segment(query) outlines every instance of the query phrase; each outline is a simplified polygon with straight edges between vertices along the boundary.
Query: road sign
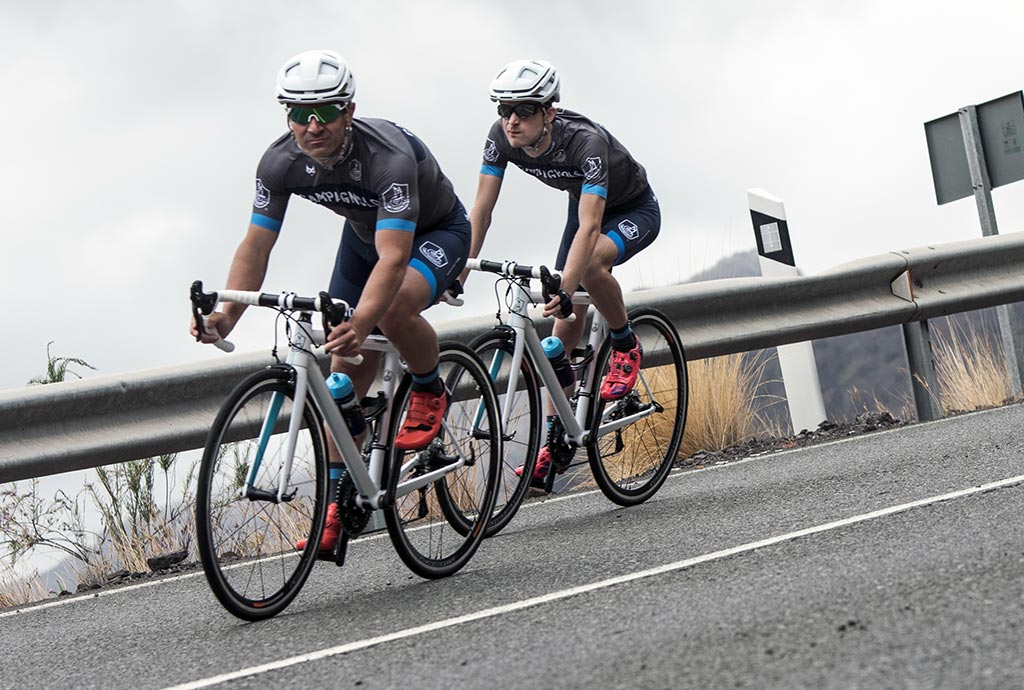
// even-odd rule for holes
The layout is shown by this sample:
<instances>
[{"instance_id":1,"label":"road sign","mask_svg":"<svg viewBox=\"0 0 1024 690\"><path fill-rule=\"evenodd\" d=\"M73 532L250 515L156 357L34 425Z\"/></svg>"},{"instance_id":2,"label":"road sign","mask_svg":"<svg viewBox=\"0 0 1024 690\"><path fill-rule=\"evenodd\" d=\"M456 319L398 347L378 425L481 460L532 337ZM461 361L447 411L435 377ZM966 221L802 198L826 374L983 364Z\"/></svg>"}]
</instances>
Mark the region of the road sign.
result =
<instances>
[{"instance_id":1,"label":"road sign","mask_svg":"<svg viewBox=\"0 0 1024 690\"><path fill-rule=\"evenodd\" d=\"M989 180L989 189L1024 179L1024 93L1020 91L975 106L969 106L949 115L924 123L937 201L939 205L974 195L975 191L968 160L968 151L963 132L965 111L972 107L976 109L979 135L980 156L985 162L985 172Z\"/></svg>"}]
</instances>

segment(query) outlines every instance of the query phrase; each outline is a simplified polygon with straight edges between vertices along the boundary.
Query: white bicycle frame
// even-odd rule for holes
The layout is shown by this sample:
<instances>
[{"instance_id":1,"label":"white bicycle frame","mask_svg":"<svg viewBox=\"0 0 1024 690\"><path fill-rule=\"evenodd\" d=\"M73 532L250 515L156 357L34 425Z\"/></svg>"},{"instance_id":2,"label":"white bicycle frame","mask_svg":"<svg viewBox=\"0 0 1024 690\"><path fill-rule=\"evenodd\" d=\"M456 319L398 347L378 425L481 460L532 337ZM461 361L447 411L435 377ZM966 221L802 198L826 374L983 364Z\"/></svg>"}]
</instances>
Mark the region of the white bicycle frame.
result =
<instances>
[{"instance_id":1,"label":"white bicycle frame","mask_svg":"<svg viewBox=\"0 0 1024 690\"><path fill-rule=\"evenodd\" d=\"M544 304L545 300L540 290L527 289L511 273L512 262L506 262L508 274L501 273L511 281L513 292L508 318L503 322L516 333L505 394L507 403L502 408L502 421L504 430L508 428L518 389L523 356L530 357L548 393L565 431L565 442L580 446L648 416L656 411L653 407L607 423L603 418L596 430L587 428L591 406L598 382L596 370L598 353L609 331L606 319L595 310L590 329L588 343L591 359L584 370L576 391L577 403L575 412L544 351L532 320L527 313L529 304ZM592 301L587 293L575 292L572 301L574 305L591 305ZM491 363L490 376L496 377L504 353L498 350ZM479 270L479 260L470 260L467 266L473 270ZM638 382L647 387L642 375Z\"/></svg>"},{"instance_id":2,"label":"white bicycle frame","mask_svg":"<svg viewBox=\"0 0 1024 690\"><path fill-rule=\"evenodd\" d=\"M297 326L289 336L289 354L284 364L295 372L295 390L289 421L285 465L279 479L276 501L286 500L295 448L303 420L307 395L312 399L339 451L359 495L357 501L361 507L374 510L383 508L386 492L381 484L387 448L387 437L390 426L395 390L406 368L396 348L383 336L371 335L364 341L362 349L382 352L379 372L386 404L376 425L376 431L370 440L369 463L364 465L362 452L358 447L327 386L313 352L313 347L323 345L325 339L323 331L313 327L309 312L302 311L293 323ZM247 495L257 474L264 450L276 424L284 396L275 392L261 430L259 448L246 482L240 489L242 496ZM395 492L395 497L403 496L424 486L467 464L462 448L456 448L460 456L456 462L400 483ZM219 302L238 302L258 306L258 292L235 291L216 292ZM418 454L414 454L403 470L415 464ZM291 306L287 302L288 295L282 295L281 307ZM441 422L446 432L451 433L446 421ZM362 360L358 357L351 360L354 364Z\"/></svg>"}]
</instances>

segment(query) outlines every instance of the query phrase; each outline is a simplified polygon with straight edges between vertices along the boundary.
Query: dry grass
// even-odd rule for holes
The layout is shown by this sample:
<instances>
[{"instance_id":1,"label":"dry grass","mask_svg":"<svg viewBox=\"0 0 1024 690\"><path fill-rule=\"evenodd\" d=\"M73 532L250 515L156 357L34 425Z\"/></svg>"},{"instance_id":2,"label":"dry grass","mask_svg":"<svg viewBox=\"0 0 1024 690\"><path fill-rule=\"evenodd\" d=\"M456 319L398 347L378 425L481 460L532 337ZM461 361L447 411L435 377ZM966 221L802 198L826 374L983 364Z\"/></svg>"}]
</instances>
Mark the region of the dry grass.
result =
<instances>
[{"instance_id":1,"label":"dry grass","mask_svg":"<svg viewBox=\"0 0 1024 690\"><path fill-rule=\"evenodd\" d=\"M685 457L699 451L717 451L743 442L757 434L768 431L769 423L755 411L762 396L759 392L768 358L762 354L753 355L734 354L688 362L689 384L689 401L685 432L679 455Z\"/></svg>"},{"instance_id":2,"label":"dry grass","mask_svg":"<svg viewBox=\"0 0 1024 690\"><path fill-rule=\"evenodd\" d=\"M864 413L887 413L896 419L907 420L913 419L915 414L914 402L909 391L899 396L899 409L895 410L889 409L875 396L870 396L859 388L854 387L846 391L859 414ZM901 370L904 374L906 370Z\"/></svg>"},{"instance_id":3,"label":"dry grass","mask_svg":"<svg viewBox=\"0 0 1024 690\"><path fill-rule=\"evenodd\" d=\"M767 358L761 355L736 354L688 363L688 407L684 434L677 457L686 457L700 450L715 451L740 443L768 429L768 423L756 412ZM626 427L621 431L622 451L617 453L610 447L615 437L610 435L601 440L609 445L602 453L605 470L616 483L627 484L633 480L641 481L660 465L664 457L664 445L671 434L675 413L674 408L666 407L665 411L643 422ZM675 373L671 367L644 368L642 374L645 384L638 383L638 391L650 389L655 399L664 404L675 397ZM580 488L588 487L595 482L588 474L580 477Z\"/></svg>"},{"instance_id":4,"label":"dry grass","mask_svg":"<svg viewBox=\"0 0 1024 690\"><path fill-rule=\"evenodd\" d=\"M989 408L1005 403L1012 395L1002 347L996 343L991 333L977 330L971 323L949 318L948 329L935 329L932 338L943 413Z\"/></svg>"},{"instance_id":5,"label":"dry grass","mask_svg":"<svg viewBox=\"0 0 1024 690\"><path fill-rule=\"evenodd\" d=\"M29 576L24 576L17 573L0 563L0 608L22 605L47 598L49 593L37 574Z\"/></svg>"}]
</instances>

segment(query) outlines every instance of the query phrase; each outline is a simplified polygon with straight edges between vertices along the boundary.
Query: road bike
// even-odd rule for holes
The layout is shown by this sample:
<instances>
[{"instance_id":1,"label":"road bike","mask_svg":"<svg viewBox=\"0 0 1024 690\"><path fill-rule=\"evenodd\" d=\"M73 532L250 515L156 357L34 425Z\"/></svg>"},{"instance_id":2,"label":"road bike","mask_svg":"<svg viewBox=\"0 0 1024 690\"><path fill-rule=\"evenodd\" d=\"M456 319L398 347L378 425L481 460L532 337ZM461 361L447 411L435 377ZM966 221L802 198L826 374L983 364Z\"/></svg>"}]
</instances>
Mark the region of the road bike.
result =
<instances>
[{"instance_id":1,"label":"road bike","mask_svg":"<svg viewBox=\"0 0 1024 690\"><path fill-rule=\"evenodd\" d=\"M501 404L504 451L497 505L487 527L490 536L508 524L531 489L533 472L543 436L552 460L541 489L551 494L556 476L573 467L578 448L585 448L594 481L609 499L622 506L636 505L650 498L663 485L677 455L684 431L688 399L688 381L684 350L675 327L661 312L647 307L629 313L631 327L643 349L642 365L635 388L620 400L605 402L597 393L608 368L611 349L607 320L598 312L593 313L587 346L572 351L571 362L577 384L567 395L560 384L527 311L530 304L545 304L560 287L561 277L542 266L536 267L470 258L468 269L497 274L495 293L500 297L503 284L506 317L499 317L499 326L475 339L470 347L480 355L497 387ZM541 392L543 385L551 399L556 414L545 435ZM591 304L590 296L583 292L575 292L573 304ZM539 292L530 286L534 278L542 284Z\"/></svg>"},{"instance_id":2,"label":"road bike","mask_svg":"<svg viewBox=\"0 0 1024 690\"><path fill-rule=\"evenodd\" d=\"M205 443L197 490L196 529L201 561L213 593L229 612L248 621L276 616L296 597L317 559L343 564L349 540L364 531L374 511L381 511L393 545L404 564L424 579L453 575L468 562L481 543L495 500L501 452L500 411L491 379L479 359L465 344L441 342L439 368L450 399L438 437L422 450L402 452L392 445L408 406L412 380L395 347L384 336L372 335L363 343L363 353L380 352L375 394L361 401L367 424L363 444L359 447L329 391L313 350L324 343L324 333L346 316L348 305L323 293L316 297L229 290L204 292L198 280L192 287L193 314L199 324L220 303L235 302L277 310L284 321L288 348L287 359L248 376L235 387L218 413ZM336 499L343 528L331 551L319 551L328 503ZM327 433L346 462L336 496L328 496ZM322 328L313 327L313 313L322 314ZM302 550L294 543L305 538Z\"/></svg>"}]
</instances>

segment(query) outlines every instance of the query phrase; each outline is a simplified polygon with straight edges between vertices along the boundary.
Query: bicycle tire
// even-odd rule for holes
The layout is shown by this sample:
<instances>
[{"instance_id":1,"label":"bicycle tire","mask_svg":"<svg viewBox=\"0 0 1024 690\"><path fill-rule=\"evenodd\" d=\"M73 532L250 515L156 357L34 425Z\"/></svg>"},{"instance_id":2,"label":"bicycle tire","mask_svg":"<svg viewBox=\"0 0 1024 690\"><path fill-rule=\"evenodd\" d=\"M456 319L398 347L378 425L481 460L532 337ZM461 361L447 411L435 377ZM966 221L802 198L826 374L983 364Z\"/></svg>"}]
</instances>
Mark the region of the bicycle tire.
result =
<instances>
[{"instance_id":1,"label":"bicycle tire","mask_svg":"<svg viewBox=\"0 0 1024 690\"><path fill-rule=\"evenodd\" d=\"M498 491L492 516L488 523L486 536L492 536L502 530L514 517L528 493L540 445L544 419L540 391L540 381L532 360L524 355L520 368L520 382L511 402L507 394L507 382L512 360L515 331L499 328L483 334L470 343L470 347L480 358L494 383L503 415L505 405L512 405L508 424L502 426L503 453L498 482Z\"/></svg>"},{"instance_id":2,"label":"bicycle tire","mask_svg":"<svg viewBox=\"0 0 1024 690\"><path fill-rule=\"evenodd\" d=\"M230 613L244 620L255 621L272 617L288 606L302 588L314 564L326 513L327 495L327 466L323 428L320 415L308 396L304 408L304 427L300 431L292 461L291 481L285 492L291 499L276 502L279 478L286 453L287 421L295 393L291 367L275 366L251 375L236 386L220 410L209 433L200 467L196 509L196 530L200 557L206 578L216 598ZM263 493L242 497L240 490L249 476L251 487ZM268 434L262 434L264 420L271 416L275 421ZM300 552L295 550L294 541L305 536L307 546Z\"/></svg>"},{"instance_id":3,"label":"bicycle tire","mask_svg":"<svg viewBox=\"0 0 1024 690\"><path fill-rule=\"evenodd\" d=\"M494 503L501 452L500 415L497 398L487 372L473 351L459 343L441 343L439 365L442 379L450 388L451 397L441 432L432 444L422 451L402 451L394 448L394 439L401 425L411 392L411 376L406 375L396 392L388 446L388 496L396 498L384 513L387 528L399 558L416 574L430 579L448 576L462 568L472 557L484 537ZM476 460L404 495L397 495L400 484L432 471L446 457L455 457L459 452Z\"/></svg>"},{"instance_id":4,"label":"bicycle tire","mask_svg":"<svg viewBox=\"0 0 1024 690\"><path fill-rule=\"evenodd\" d=\"M605 402L596 394L590 426L591 436L586 445L590 464L595 480L602 492L614 503L625 506L640 504L655 494L667 478L676 458L684 432L688 400L688 378L684 351L676 329L668 319L656 309L638 309L630 315L631 328L643 346L644 356L636 385L632 392L620 401ZM614 432L598 436L597 429L601 420L611 421L618 417L627 416L652 403L663 409ZM599 354L596 381L600 382L607 373L611 351L610 339L606 339Z\"/></svg>"}]
</instances>

